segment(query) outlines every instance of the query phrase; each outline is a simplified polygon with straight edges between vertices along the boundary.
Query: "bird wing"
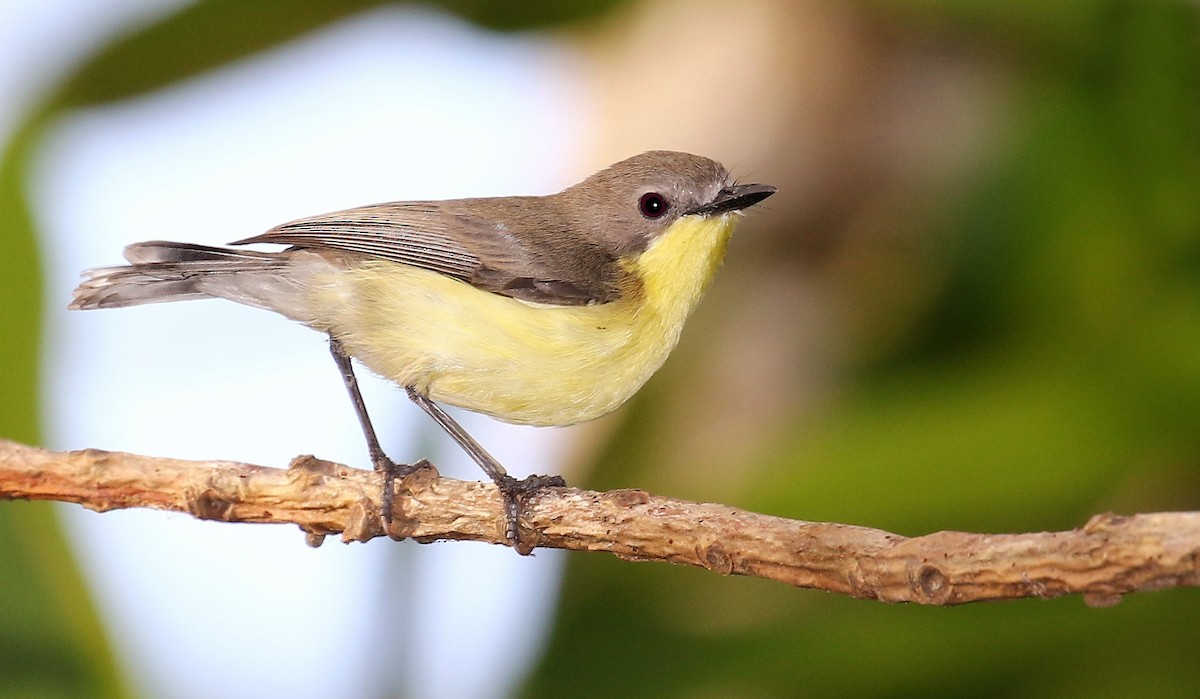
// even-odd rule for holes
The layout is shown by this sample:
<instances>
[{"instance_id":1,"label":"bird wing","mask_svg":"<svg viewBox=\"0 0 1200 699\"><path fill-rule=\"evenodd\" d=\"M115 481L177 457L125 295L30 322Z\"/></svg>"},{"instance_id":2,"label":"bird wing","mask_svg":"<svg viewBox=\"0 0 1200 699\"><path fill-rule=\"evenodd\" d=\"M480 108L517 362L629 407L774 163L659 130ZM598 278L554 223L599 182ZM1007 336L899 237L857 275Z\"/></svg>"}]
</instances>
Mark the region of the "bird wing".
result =
<instances>
[{"instance_id":1,"label":"bird wing","mask_svg":"<svg viewBox=\"0 0 1200 699\"><path fill-rule=\"evenodd\" d=\"M265 233L231 243L235 245L259 243L286 244L297 248L335 250L391 261L433 271L491 292L535 302L560 305L580 305L610 301L620 296L619 284L611 275L599 271L608 257L595 248L567 250L555 245L555 231L547 229L557 224L538 207L529 204L534 198L510 198L504 205L495 200L454 200L438 202L400 202L367 206L300 219L272 228ZM513 220L517 219L540 234L535 239L514 230Z\"/></svg>"}]
</instances>

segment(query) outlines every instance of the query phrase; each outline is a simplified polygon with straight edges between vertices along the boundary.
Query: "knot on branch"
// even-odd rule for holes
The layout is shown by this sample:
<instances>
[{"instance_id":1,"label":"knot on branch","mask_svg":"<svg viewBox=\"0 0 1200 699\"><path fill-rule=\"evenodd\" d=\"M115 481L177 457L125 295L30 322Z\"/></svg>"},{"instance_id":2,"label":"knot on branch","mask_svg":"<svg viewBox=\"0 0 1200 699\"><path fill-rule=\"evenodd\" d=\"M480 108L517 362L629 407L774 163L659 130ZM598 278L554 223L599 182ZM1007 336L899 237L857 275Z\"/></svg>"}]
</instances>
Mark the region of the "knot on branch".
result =
<instances>
[{"instance_id":1,"label":"knot on branch","mask_svg":"<svg viewBox=\"0 0 1200 699\"><path fill-rule=\"evenodd\" d=\"M1111 605L1133 591L1200 585L1200 512L1099 515L1077 530L1050 533L1006 534L939 533L909 538L867 527L784 519L711 504L655 496L636 489L604 493L556 488L529 499L522 511L522 525L538 535L535 544L576 550L605 551L629 560L657 560L701 567L726 575L751 575L880 601L946 605L983 600L1080 594L1092 606ZM196 462L95 450L52 452L0 439L0 497L74 502L95 510L142 507L188 513L204 520L298 524L310 545L318 545L327 534L341 533L343 541L364 541L384 535L424 542L463 539L507 545L503 499L494 485L442 478L433 467L419 468L395 481L393 520L385 532L380 513L384 476L307 456L297 457L287 470L230 462Z\"/></svg>"}]
</instances>

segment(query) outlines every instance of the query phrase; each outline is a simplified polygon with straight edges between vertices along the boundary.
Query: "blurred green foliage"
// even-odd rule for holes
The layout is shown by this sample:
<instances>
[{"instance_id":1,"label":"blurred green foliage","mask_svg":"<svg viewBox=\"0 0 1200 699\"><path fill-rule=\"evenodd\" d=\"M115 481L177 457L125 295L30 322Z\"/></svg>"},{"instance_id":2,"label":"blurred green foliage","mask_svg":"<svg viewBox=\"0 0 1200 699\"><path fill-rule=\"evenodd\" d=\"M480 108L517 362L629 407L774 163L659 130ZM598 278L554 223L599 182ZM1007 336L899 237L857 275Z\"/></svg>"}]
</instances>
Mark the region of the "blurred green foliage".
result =
<instances>
[{"instance_id":1,"label":"blurred green foliage","mask_svg":"<svg viewBox=\"0 0 1200 699\"><path fill-rule=\"evenodd\" d=\"M54 509L46 503L8 502L0 506L0 563L4 574L0 574L0 697L24 697L53 698L118 696L123 694L107 642L91 604L89 595L62 536Z\"/></svg>"},{"instance_id":2,"label":"blurred green foliage","mask_svg":"<svg viewBox=\"0 0 1200 699\"><path fill-rule=\"evenodd\" d=\"M0 502L0 697L39 697L118 696L123 692L104 635L87 590L71 556L52 505L45 503ZM0 403L0 436L27 443L39 442L38 355L40 344L40 316L43 305L40 266L22 179L38 129L36 116L11 138L0 164L0 238L3 242L0 267L0 373L4 396Z\"/></svg>"},{"instance_id":3,"label":"blurred green foliage","mask_svg":"<svg viewBox=\"0 0 1200 699\"><path fill-rule=\"evenodd\" d=\"M1100 510L1194 509L1200 487L1200 8L1193 2L965 3L954 0L880 0L860 3L865 11L976 43L1018 77L1004 160L965 197L946 202L937 220L913 224L936 227L954 266L950 282L907 336L848 369L849 384L820 415L764 449L768 461L739 507L794 517L855 522L915 535L945 528L1008 531L1076 526ZM572 557L553 640L525 693L530 696L1081 696L1194 696L1200 683L1200 606L1195 589L1134 596L1112 609L1092 610L1076 598L935 609L883 605L669 566L631 564L591 554ZM35 241L22 180L38 137L63 109L134 97L290 39L376 2L204 0L114 42L83 64L28 119L8 145L0 169L0 205L5 254L0 256L0 359L6 396L0 404L0 435L36 444L38 315L42 305ZM93 611L48 507L6 502L0 515L0 696L115 696L123 693ZM597 475L613 486L652 483L655 403L651 394L635 404L602 461L620 465ZM525 29L589 16L613 3L601 1L504 3L446 0L442 6L494 29Z\"/></svg>"},{"instance_id":4,"label":"blurred green foliage","mask_svg":"<svg viewBox=\"0 0 1200 699\"><path fill-rule=\"evenodd\" d=\"M943 203L936 219L912 224L934 227L952 260L951 280L906 337L846 369L846 384L824 411L765 449L770 462L740 507L804 519L854 522L914 535L945 529L1021 531L1077 527L1095 512L1197 509L1200 481L1200 6L1185 2L963 3L930 1L866 3L868 7L927 32L944 32L1007 66L1016 79L1005 147L996 168L964 197ZM1112 609L1089 609L1077 598L933 609L881 605L667 566L635 566L597 556L573 557L556 633L526 696L856 696L1189 697L1200 687L1200 595L1193 589L1134 596ZM603 485L653 482L657 461L652 406L639 401L604 460Z\"/></svg>"}]
</instances>

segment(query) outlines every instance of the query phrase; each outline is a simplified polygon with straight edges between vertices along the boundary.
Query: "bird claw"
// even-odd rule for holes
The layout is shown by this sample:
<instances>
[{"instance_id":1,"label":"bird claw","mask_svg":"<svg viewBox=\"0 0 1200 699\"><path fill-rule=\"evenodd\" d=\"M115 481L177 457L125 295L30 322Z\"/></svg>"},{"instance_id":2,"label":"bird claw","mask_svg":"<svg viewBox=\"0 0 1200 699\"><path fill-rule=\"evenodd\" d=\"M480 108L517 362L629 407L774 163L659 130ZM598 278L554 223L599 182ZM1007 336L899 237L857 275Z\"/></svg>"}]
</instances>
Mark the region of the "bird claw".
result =
<instances>
[{"instance_id":1,"label":"bird claw","mask_svg":"<svg viewBox=\"0 0 1200 699\"><path fill-rule=\"evenodd\" d=\"M428 462L423 459L413 464L397 464L383 454L378 454L372 458L374 469L384 474L384 481L381 502L381 515L386 526L390 527L393 521L394 515L395 479L404 477L421 468L427 466Z\"/></svg>"},{"instance_id":2,"label":"bird claw","mask_svg":"<svg viewBox=\"0 0 1200 699\"><path fill-rule=\"evenodd\" d=\"M536 543L523 540L520 523L520 516L530 497L546 487L566 487L565 481L561 476L545 475L533 475L521 480L505 475L495 482L503 497L506 522L505 536L510 545L521 555L530 555Z\"/></svg>"}]
</instances>

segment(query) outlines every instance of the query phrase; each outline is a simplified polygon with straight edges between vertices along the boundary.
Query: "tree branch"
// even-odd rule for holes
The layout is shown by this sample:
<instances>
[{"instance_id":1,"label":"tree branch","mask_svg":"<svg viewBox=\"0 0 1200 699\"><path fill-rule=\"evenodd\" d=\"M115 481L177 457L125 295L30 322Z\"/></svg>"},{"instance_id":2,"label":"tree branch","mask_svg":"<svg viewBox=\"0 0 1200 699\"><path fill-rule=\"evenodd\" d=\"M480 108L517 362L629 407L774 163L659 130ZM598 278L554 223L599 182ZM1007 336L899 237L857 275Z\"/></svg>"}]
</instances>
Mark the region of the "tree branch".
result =
<instances>
[{"instance_id":1,"label":"tree branch","mask_svg":"<svg viewBox=\"0 0 1200 699\"><path fill-rule=\"evenodd\" d=\"M1114 604L1129 592L1200 585L1200 512L1097 516L1080 529L1062 532L1001 535L943 532L912 538L864 527L793 520L752 513L719 504L696 503L651 495L635 489L599 492L554 487L532 497L521 518L534 546L607 552L629 560L657 560L706 568L722 574L751 575L867 599L947 605L984 600L1081 594L1092 605ZM286 470L225 461L196 462L96 450L53 452L0 439L0 498L69 501L97 511L141 507L188 513L200 519L298 524L316 546L326 534L341 533L343 541L364 541L383 535L426 542L457 539L505 543L502 499L493 485L443 478L430 466L396 482L395 519L386 532L379 516L382 476L307 456L297 457Z\"/></svg>"}]
</instances>

